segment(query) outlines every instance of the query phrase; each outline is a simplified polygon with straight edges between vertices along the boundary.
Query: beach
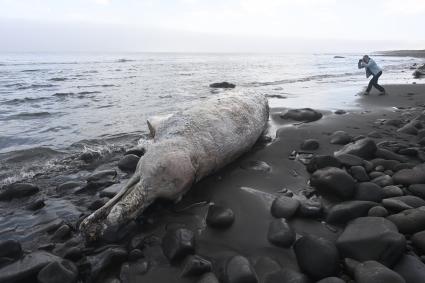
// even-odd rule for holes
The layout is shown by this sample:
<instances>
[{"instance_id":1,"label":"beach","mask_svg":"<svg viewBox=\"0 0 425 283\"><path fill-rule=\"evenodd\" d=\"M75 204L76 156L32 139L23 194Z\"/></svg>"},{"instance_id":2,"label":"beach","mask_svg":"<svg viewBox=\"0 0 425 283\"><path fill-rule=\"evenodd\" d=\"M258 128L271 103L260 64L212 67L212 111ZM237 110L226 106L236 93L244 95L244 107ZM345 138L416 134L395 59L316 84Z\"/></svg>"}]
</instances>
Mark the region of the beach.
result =
<instances>
[{"instance_id":1,"label":"beach","mask_svg":"<svg viewBox=\"0 0 425 283\"><path fill-rule=\"evenodd\" d=\"M424 236L423 207L425 202L421 184L417 189L410 188L417 182L424 184L423 171L414 176L412 183L397 175L402 170L408 170L424 162L422 120L408 129L400 130L425 110L425 88L423 84L384 85L388 95L380 96L374 92L367 96L357 95L353 104L336 110L312 109L306 111L322 114L312 119L301 118L296 120L288 118L288 108L279 107L271 108L268 129L251 151L218 172L195 184L179 203L158 202L151 206L142 217L126 226L104 242L86 245L78 230L80 220L111 198L131 175L131 164L126 168L121 161L126 151L134 155L142 155L143 151L136 138L121 150L100 161L89 157L67 171L60 170L34 176L25 181L31 183L26 189L17 189L1 200L1 241L12 240L3 258L0 276L1 282L32 282L43 267L64 258L72 262L71 266L52 267L46 271L78 277L85 282L216 282L216 277L222 282L269 282L276 280L296 280L292 282L314 282L326 277L338 277L347 282L354 279L359 280L359 272L366 274L375 268L378 272L413 283L425 276L425 266L422 261ZM200 257L186 257L170 263L163 242L164 237L176 231L189 233L194 238L186 254L195 254ZM234 219L224 227L216 227L207 220L208 209L212 204L232 211ZM366 139L375 146L359 159L358 152L347 150L345 158L334 154L349 143L360 143ZM347 235L347 226L362 220L366 235ZM373 260L383 263L377 267L349 262L344 257L354 258L358 261ZM355 246L358 253L346 248L342 233ZM345 196L344 186L353 186L354 193ZM379 245L383 241L392 252L386 254ZM330 172L318 172L324 166L333 166ZM410 212L407 220L398 220L405 211ZM366 243L366 249L356 242L356 236ZM365 183L372 189L359 189L360 184ZM407 221L413 226L408 229L402 225ZM355 175L353 167L362 172ZM312 262L308 257L321 258ZM396 271L395 276L385 265ZM317 156L331 156L325 160ZM279 197L281 208L275 203ZM378 245L371 253L367 250Z\"/></svg>"}]
</instances>

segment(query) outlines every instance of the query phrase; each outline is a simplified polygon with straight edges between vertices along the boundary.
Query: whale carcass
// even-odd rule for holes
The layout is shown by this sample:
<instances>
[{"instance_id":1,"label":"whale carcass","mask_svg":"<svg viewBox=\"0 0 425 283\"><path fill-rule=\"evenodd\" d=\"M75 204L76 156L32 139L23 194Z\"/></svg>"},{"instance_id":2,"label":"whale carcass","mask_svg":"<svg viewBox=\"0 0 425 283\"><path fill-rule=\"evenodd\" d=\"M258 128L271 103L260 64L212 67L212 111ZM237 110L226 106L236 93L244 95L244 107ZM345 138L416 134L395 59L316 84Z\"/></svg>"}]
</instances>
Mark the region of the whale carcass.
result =
<instances>
[{"instance_id":1,"label":"whale carcass","mask_svg":"<svg viewBox=\"0 0 425 283\"><path fill-rule=\"evenodd\" d=\"M83 220L80 227L87 240L92 241L102 238L106 232L117 228L140 215L155 199L162 198L178 201L182 196L195 182L225 166L249 150L255 143L266 127L269 115L269 110L266 97L259 94L246 95L237 93L232 93L218 96L199 103L186 110L180 111L161 120L155 119L148 122L153 139L145 154L140 160L133 176L114 198Z\"/></svg>"}]
</instances>

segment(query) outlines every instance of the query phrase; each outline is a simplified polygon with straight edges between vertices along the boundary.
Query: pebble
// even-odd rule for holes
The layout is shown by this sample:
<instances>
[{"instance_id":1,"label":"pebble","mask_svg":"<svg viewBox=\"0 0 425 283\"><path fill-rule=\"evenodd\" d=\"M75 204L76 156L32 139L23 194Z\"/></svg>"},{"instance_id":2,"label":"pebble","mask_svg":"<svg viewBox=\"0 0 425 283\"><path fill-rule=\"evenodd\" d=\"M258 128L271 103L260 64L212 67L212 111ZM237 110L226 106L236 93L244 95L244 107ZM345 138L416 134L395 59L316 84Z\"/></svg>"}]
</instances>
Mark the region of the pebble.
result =
<instances>
[{"instance_id":1,"label":"pebble","mask_svg":"<svg viewBox=\"0 0 425 283\"><path fill-rule=\"evenodd\" d=\"M66 260L59 261L53 262L45 266L38 274L37 278L39 283L73 283L77 282L78 270L74 263L70 261Z\"/></svg>"},{"instance_id":2,"label":"pebble","mask_svg":"<svg viewBox=\"0 0 425 283\"><path fill-rule=\"evenodd\" d=\"M316 170L312 175L310 179L310 183L314 188L320 192L330 194L339 197L343 199L349 199L353 197L355 190L355 180L345 171L341 169L333 167L327 167L327 168Z\"/></svg>"},{"instance_id":3,"label":"pebble","mask_svg":"<svg viewBox=\"0 0 425 283\"><path fill-rule=\"evenodd\" d=\"M273 202L271 206L271 213L274 217L279 218L284 218L288 219L292 217L296 212L300 204L298 200L290 197L285 196L281 196L276 198Z\"/></svg>"},{"instance_id":4,"label":"pebble","mask_svg":"<svg viewBox=\"0 0 425 283\"><path fill-rule=\"evenodd\" d=\"M207 225L214 228L226 228L230 227L233 223L235 218L234 213L232 209L213 204L214 205L210 205L208 211L207 215L206 220Z\"/></svg>"},{"instance_id":5,"label":"pebble","mask_svg":"<svg viewBox=\"0 0 425 283\"><path fill-rule=\"evenodd\" d=\"M212 269L212 263L204 258L200 256L196 255L189 255L185 260L183 264L183 269L181 273L181 277L199 276L203 274L203 273L210 272Z\"/></svg>"},{"instance_id":6,"label":"pebble","mask_svg":"<svg viewBox=\"0 0 425 283\"><path fill-rule=\"evenodd\" d=\"M166 232L165 236L163 238L161 243L163 252L166 257L171 261L177 261L182 259L186 256L194 253L195 249L195 237L192 231L188 229L184 228L178 228L176 229L172 229Z\"/></svg>"},{"instance_id":7,"label":"pebble","mask_svg":"<svg viewBox=\"0 0 425 283\"><path fill-rule=\"evenodd\" d=\"M248 259L240 255L237 255L230 258L227 262L224 275L226 283L257 283L258 279L256 274Z\"/></svg>"},{"instance_id":8,"label":"pebble","mask_svg":"<svg viewBox=\"0 0 425 283\"><path fill-rule=\"evenodd\" d=\"M36 185L28 183L16 183L12 184L3 186L3 188L0 193L0 201L9 200L17 198L21 198L30 196L35 194L39 192L39 188Z\"/></svg>"},{"instance_id":9,"label":"pebble","mask_svg":"<svg viewBox=\"0 0 425 283\"><path fill-rule=\"evenodd\" d=\"M140 159L140 157L134 154L126 154L118 163L118 168L123 171L131 173L135 171L138 163Z\"/></svg>"},{"instance_id":10,"label":"pebble","mask_svg":"<svg viewBox=\"0 0 425 283\"><path fill-rule=\"evenodd\" d=\"M290 226L285 219L281 218L283 219L275 219L270 222L267 237L269 242L277 246L287 248L291 246L294 243L296 235L294 231Z\"/></svg>"}]
</instances>

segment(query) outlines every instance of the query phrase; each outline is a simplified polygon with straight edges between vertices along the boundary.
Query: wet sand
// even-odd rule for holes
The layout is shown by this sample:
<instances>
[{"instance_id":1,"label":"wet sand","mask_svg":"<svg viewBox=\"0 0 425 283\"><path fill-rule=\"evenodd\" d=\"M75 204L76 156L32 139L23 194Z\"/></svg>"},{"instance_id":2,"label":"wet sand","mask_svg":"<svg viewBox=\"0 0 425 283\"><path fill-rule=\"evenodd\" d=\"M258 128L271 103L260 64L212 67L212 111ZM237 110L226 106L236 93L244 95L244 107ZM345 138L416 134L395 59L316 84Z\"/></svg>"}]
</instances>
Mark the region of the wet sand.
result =
<instances>
[{"instance_id":1,"label":"wet sand","mask_svg":"<svg viewBox=\"0 0 425 283\"><path fill-rule=\"evenodd\" d=\"M30 181L40 186L40 192L33 196L1 203L2 219L12 226L15 218L21 217L27 221L39 221L45 217L45 222L56 227L48 229L43 225L29 229L36 234L16 237L22 244L26 254L43 247L62 257L70 247L77 247L80 251L79 256L73 260L78 268L80 278L84 281L101 282L121 278L122 282L198 282L200 276L182 277L183 261L171 264L164 255L161 246L162 239L166 232L177 227L184 227L193 231L196 241L195 252L212 263L212 272L222 279L227 259L235 255L242 255L249 260L260 282L266 282L267 275L281 268L301 271L293 247L286 248L278 247L270 243L267 236L270 222L274 219L270 212L271 203L277 196L288 195L302 202L311 197L323 203L323 212L320 216L308 218L296 214L287 221L299 238L308 235L325 238L334 244L346 225L332 225L325 222L326 213L338 201L332 196L323 196L309 186L310 174L303 163L315 155L331 155L344 146L329 143L333 132L343 130L353 137L369 136L378 144L383 141L394 141L417 145L416 137L397 132L398 128L384 123L389 120L398 119L403 125L425 109L425 85L413 84L409 85L385 85L388 95L378 96L373 90L369 96L357 96L356 105L342 109L346 112L341 114L315 109L323 114L322 118L313 122L299 122L280 118L287 108L271 109L268 134L271 140L261 141L249 152L225 168L197 183L178 204L156 203L137 221L130 226L129 233L124 233L114 243L129 253L135 248L130 245L137 239L144 239L137 249L141 250L141 256L135 260L123 257L103 266L96 278L92 278L87 258L96 254L96 248L111 249L104 242L93 246L83 244L77 228L82 217L91 211L87 208L94 200L101 199L98 194L101 189L95 188L89 194L86 190L77 195L71 191L59 194L56 187L69 179L83 182L92 172L107 169L115 169L118 173L113 182L120 180L122 184L129 176L115 167L122 156L111 157L107 163L86 165L82 171L71 172L66 176L60 175L47 180L40 176ZM212 228L206 224L206 216L211 202L233 210L235 219L230 228L220 229ZM65 222L71 227L71 234L60 240L51 240L55 230ZM33 212L23 209L27 204L44 197L46 206ZM300 144L307 139L316 139L320 145L317 150L300 150ZM13 239L16 232L2 225L0 240ZM343 268L337 275L348 282L353 275ZM425 162L417 157L408 160L416 164ZM130 261L127 270L121 267ZM53 242L55 246L45 247ZM413 251L420 257L420 251ZM294 151L298 153L293 159Z\"/></svg>"}]
</instances>

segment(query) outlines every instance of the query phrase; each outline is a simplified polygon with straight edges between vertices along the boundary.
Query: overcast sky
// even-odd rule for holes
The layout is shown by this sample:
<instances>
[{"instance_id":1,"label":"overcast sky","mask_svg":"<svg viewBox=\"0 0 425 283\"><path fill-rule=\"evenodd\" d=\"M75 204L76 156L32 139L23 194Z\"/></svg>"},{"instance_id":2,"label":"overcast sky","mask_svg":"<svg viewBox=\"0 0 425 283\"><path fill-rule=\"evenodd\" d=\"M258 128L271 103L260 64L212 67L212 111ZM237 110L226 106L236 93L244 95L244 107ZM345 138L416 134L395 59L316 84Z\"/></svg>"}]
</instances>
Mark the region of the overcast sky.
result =
<instances>
[{"instance_id":1,"label":"overcast sky","mask_svg":"<svg viewBox=\"0 0 425 283\"><path fill-rule=\"evenodd\" d=\"M425 0L229 0L21 0L0 0L0 51L158 51L201 52L343 52L397 49L425 49L424 17L425 13Z\"/></svg>"}]
</instances>

